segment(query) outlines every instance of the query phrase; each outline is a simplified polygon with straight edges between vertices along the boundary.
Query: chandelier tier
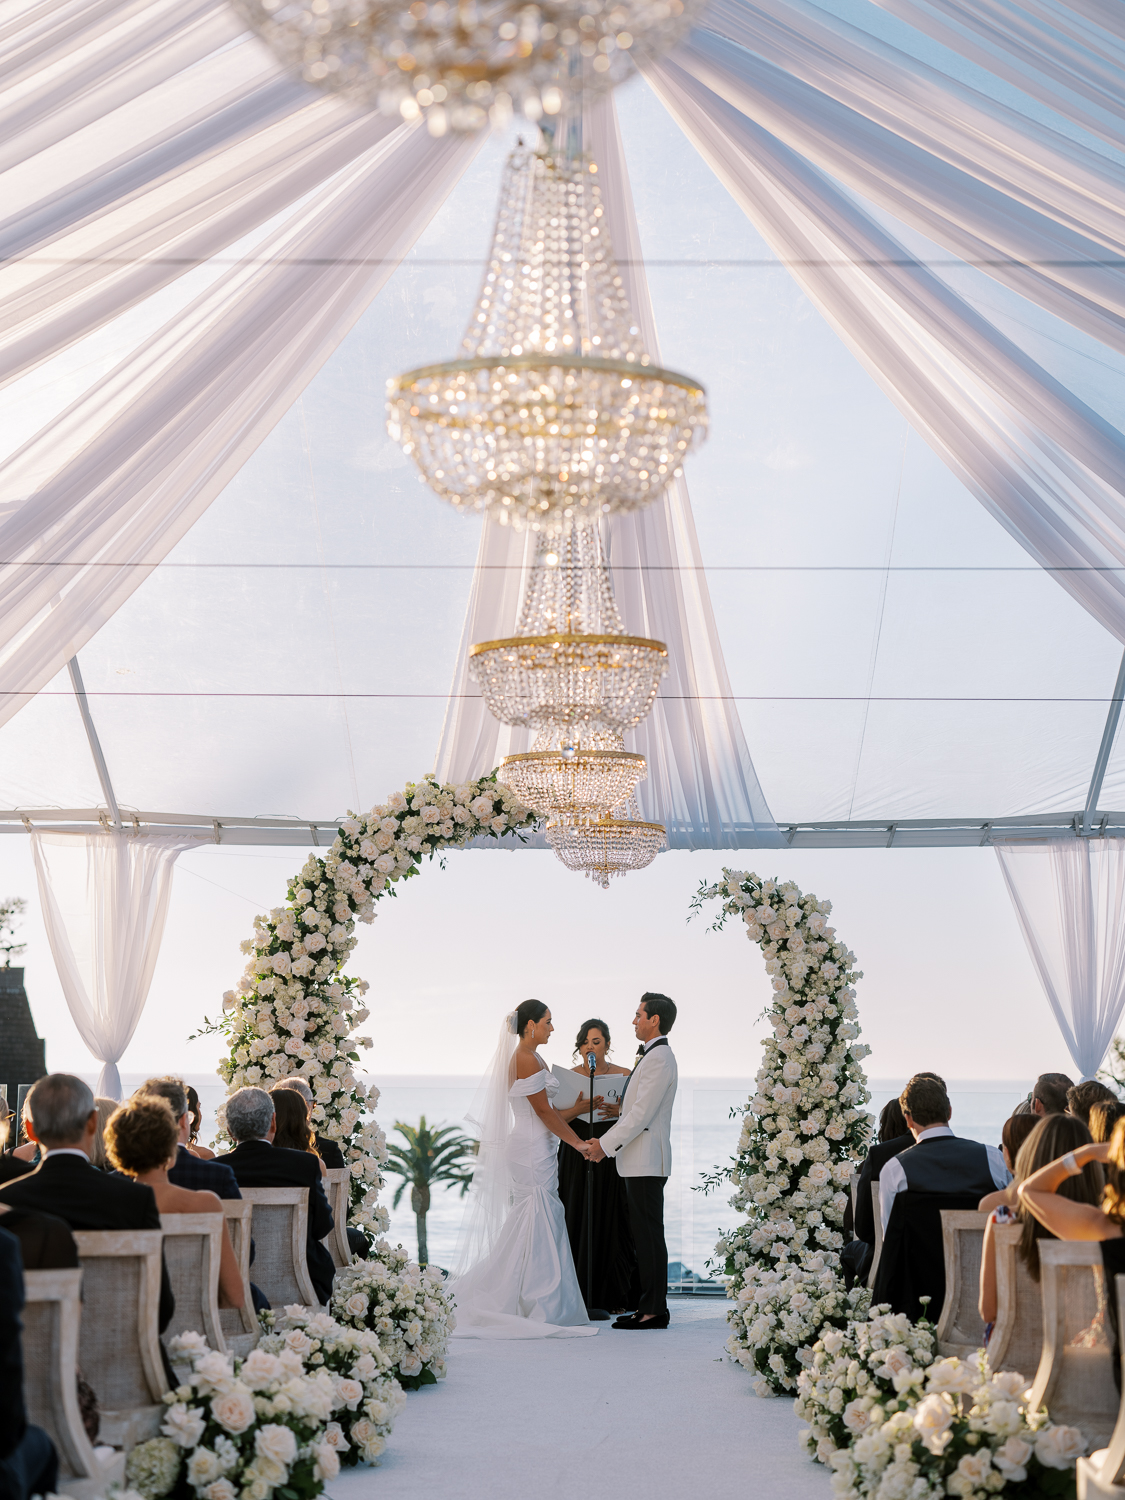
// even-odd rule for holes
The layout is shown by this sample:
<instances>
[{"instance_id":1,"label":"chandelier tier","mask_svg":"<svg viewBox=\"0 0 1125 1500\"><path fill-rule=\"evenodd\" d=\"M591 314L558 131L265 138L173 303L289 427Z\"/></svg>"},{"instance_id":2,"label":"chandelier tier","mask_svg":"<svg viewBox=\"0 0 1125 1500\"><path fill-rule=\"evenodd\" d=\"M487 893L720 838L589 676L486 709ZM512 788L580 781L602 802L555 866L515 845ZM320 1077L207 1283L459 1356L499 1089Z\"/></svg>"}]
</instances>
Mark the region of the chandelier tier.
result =
<instances>
[{"instance_id":1,"label":"chandelier tier","mask_svg":"<svg viewBox=\"0 0 1125 1500\"><path fill-rule=\"evenodd\" d=\"M698 380L656 367L643 347L610 244L595 163L561 151L535 152L520 148L509 157L485 280L463 341L464 358L408 372L388 383L388 431L415 460L434 492L463 511L484 511L502 523L556 535L597 516L640 508L657 499L707 432L706 394Z\"/></svg>"},{"instance_id":2,"label":"chandelier tier","mask_svg":"<svg viewBox=\"0 0 1125 1500\"><path fill-rule=\"evenodd\" d=\"M689 26L691 7L678 0L509 0L413 0L233 0L238 14L258 33L282 63L310 83L411 121L423 113L433 134L480 129L489 119L503 125L516 108L532 121L560 112L570 97L592 97L624 81L639 66L664 54Z\"/></svg>"},{"instance_id":3,"label":"chandelier tier","mask_svg":"<svg viewBox=\"0 0 1125 1500\"><path fill-rule=\"evenodd\" d=\"M556 542L541 537L516 636L471 645L468 663L469 677L479 685L488 710L502 723L533 729L539 737L534 749L545 751L573 744L573 735L581 735L588 749L619 750L619 742L598 742L590 737L601 732L616 737L648 715L667 666L668 648L660 641L624 634L611 588L598 526L578 528Z\"/></svg>"},{"instance_id":4,"label":"chandelier tier","mask_svg":"<svg viewBox=\"0 0 1125 1500\"><path fill-rule=\"evenodd\" d=\"M549 825L546 832L547 841L560 861L570 870L584 873L603 889L608 889L610 879L649 866L667 842L664 826L632 818L607 816L598 819L561 821Z\"/></svg>"},{"instance_id":5,"label":"chandelier tier","mask_svg":"<svg viewBox=\"0 0 1125 1500\"><path fill-rule=\"evenodd\" d=\"M497 772L497 780L508 787L523 805L531 808L549 821L597 818L608 815L617 805L628 803L640 781L647 775L647 765L643 755L621 750L600 750L568 745L556 750L539 750L505 757Z\"/></svg>"}]
</instances>

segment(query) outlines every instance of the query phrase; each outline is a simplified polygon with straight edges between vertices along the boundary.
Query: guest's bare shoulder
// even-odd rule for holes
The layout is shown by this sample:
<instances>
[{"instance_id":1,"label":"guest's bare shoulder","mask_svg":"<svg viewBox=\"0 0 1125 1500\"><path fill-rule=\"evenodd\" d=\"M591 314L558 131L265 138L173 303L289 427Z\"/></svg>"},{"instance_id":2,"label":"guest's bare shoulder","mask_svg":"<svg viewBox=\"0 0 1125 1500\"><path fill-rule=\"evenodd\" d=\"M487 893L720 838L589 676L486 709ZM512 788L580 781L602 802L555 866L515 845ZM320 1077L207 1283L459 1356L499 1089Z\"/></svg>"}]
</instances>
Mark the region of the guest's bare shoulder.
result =
<instances>
[{"instance_id":1,"label":"guest's bare shoulder","mask_svg":"<svg viewBox=\"0 0 1125 1500\"><path fill-rule=\"evenodd\" d=\"M204 1190L192 1190L170 1183L156 1188L159 1211L163 1213L222 1213L222 1202L215 1193Z\"/></svg>"}]
</instances>

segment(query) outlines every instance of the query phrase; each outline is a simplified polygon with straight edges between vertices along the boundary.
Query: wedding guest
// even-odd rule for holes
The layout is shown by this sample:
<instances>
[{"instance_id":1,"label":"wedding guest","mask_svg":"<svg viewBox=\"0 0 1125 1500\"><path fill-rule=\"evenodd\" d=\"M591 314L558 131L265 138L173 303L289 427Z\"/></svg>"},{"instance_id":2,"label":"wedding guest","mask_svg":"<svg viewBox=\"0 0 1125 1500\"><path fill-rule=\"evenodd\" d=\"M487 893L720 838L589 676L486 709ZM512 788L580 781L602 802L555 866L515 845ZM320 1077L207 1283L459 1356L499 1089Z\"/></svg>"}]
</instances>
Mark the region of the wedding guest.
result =
<instances>
[{"instance_id":1,"label":"wedding guest","mask_svg":"<svg viewBox=\"0 0 1125 1500\"><path fill-rule=\"evenodd\" d=\"M220 1199L241 1199L241 1193L232 1169L213 1160L205 1160L192 1154L188 1146L193 1123L187 1087L179 1078L167 1076L147 1080L133 1096L146 1095L162 1098L169 1106L177 1125L178 1144L175 1163L168 1171L168 1181L181 1188L215 1193Z\"/></svg>"},{"instance_id":2,"label":"wedding guest","mask_svg":"<svg viewBox=\"0 0 1125 1500\"><path fill-rule=\"evenodd\" d=\"M1088 1127L1090 1110L1093 1104L1100 1101L1117 1102L1116 1097L1110 1089L1096 1080L1090 1079L1072 1087L1067 1094L1067 1110Z\"/></svg>"},{"instance_id":3,"label":"wedding guest","mask_svg":"<svg viewBox=\"0 0 1125 1500\"><path fill-rule=\"evenodd\" d=\"M0 1227L0 1388L5 1394L0 1403L0 1494L7 1500L27 1500L34 1495L54 1495L58 1484L58 1460L52 1441L45 1431L28 1423L23 1391L24 1385L21 1314L25 1300L19 1241Z\"/></svg>"},{"instance_id":4,"label":"wedding guest","mask_svg":"<svg viewBox=\"0 0 1125 1500\"><path fill-rule=\"evenodd\" d=\"M198 1094L193 1086L185 1084L185 1088L192 1123L186 1144L190 1153L197 1158L203 1160L214 1160L216 1152L198 1143L198 1135L202 1125L203 1114Z\"/></svg>"},{"instance_id":5,"label":"wedding guest","mask_svg":"<svg viewBox=\"0 0 1125 1500\"><path fill-rule=\"evenodd\" d=\"M618 1314L636 1307L640 1294L636 1252L631 1229L625 1180L617 1173L616 1162L607 1159L588 1165L572 1149L560 1142L558 1157L558 1191L564 1207L567 1231L578 1279L589 1305ZM575 1040L575 1070L588 1079L588 1069L584 1064L586 1054L592 1051L596 1058L595 1077L628 1077L629 1069L607 1061L611 1045L610 1030L604 1021L595 1018L582 1023ZM583 1141L603 1136L611 1127L620 1109L607 1106L594 1084L595 1121L592 1130L589 1123L589 1090L584 1091L575 1104L559 1112ZM591 1223L587 1216L587 1172L593 1173L593 1286L586 1287Z\"/></svg>"},{"instance_id":6,"label":"wedding guest","mask_svg":"<svg viewBox=\"0 0 1125 1500\"><path fill-rule=\"evenodd\" d=\"M94 1153L91 1159L94 1166L101 1170L107 1170L107 1160L104 1142L104 1130L109 1119L120 1106L120 1101L101 1096L95 1096L94 1102L98 1120L97 1130L94 1142Z\"/></svg>"},{"instance_id":7,"label":"wedding guest","mask_svg":"<svg viewBox=\"0 0 1125 1500\"><path fill-rule=\"evenodd\" d=\"M1018 1105L1016 1110L1003 1125L1001 1153L1008 1170L1014 1173L1019 1152L1023 1144L1036 1128L1043 1117L1035 1115L1029 1107L1021 1113ZM987 1213L1000 1208L1011 1211L1013 1217L1018 1204L1017 1185L1014 1179L1005 1188L995 1190L981 1199L977 1206L978 1211ZM1007 1222L1003 1217L998 1222Z\"/></svg>"},{"instance_id":8,"label":"wedding guest","mask_svg":"<svg viewBox=\"0 0 1125 1500\"><path fill-rule=\"evenodd\" d=\"M899 1098L889 1100L880 1113L876 1144L871 1147L862 1167L857 1187L854 1231L856 1238L865 1242L873 1248L876 1241L873 1200L871 1189L872 1183L881 1181L882 1170L886 1163L914 1145L914 1137L908 1129ZM944 1092L946 1087L943 1078L933 1072L922 1072L912 1076L933 1080ZM867 1256L867 1267L869 1271L872 1256Z\"/></svg>"},{"instance_id":9,"label":"wedding guest","mask_svg":"<svg viewBox=\"0 0 1125 1500\"><path fill-rule=\"evenodd\" d=\"M344 1167L346 1163L338 1143L330 1138L316 1133L312 1121L314 1098L311 1087L305 1079L291 1075L271 1085L270 1091L271 1095L282 1089L286 1089L296 1092L304 1101L309 1122L310 1135L313 1141L313 1147L328 1169L337 1169Z\"/></svg>"},{"instance_id":10,"label":"wedding guest","mask_svg":"<svg viewBox=\"0 0 1125 1500\"><path fill-rule=\"evenodd\" d=\"M1054 1113L1064 1113L1067 1108L1067 1094L1074 1086L1072 1081L1067 1075L1059 1073L1045 1073L1037 1079L1029 1097L1032 1112L1039 1116Z\"/></svg>"},{"instance_id":11,"label":"wedding guest","mask_svg":"<svg viewBox=\"0 0 1125 1500\"><path fill-rule=\"evenodd\" d=\"M275 1106L270 1094L260 1088L246 1087L238 1090L227 1099L223 1109L226 1132L236 1143L233 1150L219 1157L219 1161L232 1169L241 1188L276 1187L306 1187L308 1191L307 1264L314 1291L321 1302L327 1304L331 1295L334 1267L330 1253L321 1242L333 1229L334 1219L322 1186L319 1164L308 1152L275 1147L273 1141L276 1130Z\"/></svg>"},{"instance_id":12,"label":"wedding guest","mask_svg":"<svg viewBox=\"0 0 1125 1500\"><path fill-rule=\"evenodd\" d=\"M152 1190L160 1214L222 1213L221 1200L210 1191L194 1191L169 1182L168 1169L177 1159L179 1144L179 1125L167 1100L153 1094L138 1093L115 1111L106 1128L107 1159L121 1173ZM225 1222L220 1247L219 1306L226 1308L241 1308L244 1300L242 1279Z\"/></svg>"},{"instance_id":13,"label":"wedding guest","mask_svg":"<svg viewBox=\"0 0 1125 1500\"><path fill-rule=\"evenodd\" d=\"M92 1092L80 1078L65 1073L49 1074L32 1085L25 1114L27 1133L43 1147L44 1157L35 1171L0 1186L0 1202L63 1218L71 1230L161 1229L159 1212L152 1189L97 1170L91 1163L98 1120ZM175 1304L166 1269L163 1264L158 1324L162 1332L173 1316Z\"/></svg>"},{"instance_id":14,"label":"wedding guest","mask_svg":"<svg viewBox=\"0 0 1125 1500\"><path fill-rule=\"evenodd\" d=\"M1118 1100L1098 1100L1090 1107L1088 1123L1091 1139L1095 1142L1106 1142L1111 1139L1117 1120L1125 1116L1125 1104Z\"/></svg>"},{"instance_id":15,"label":"wedding guest","mask_svg":"<svg viewBox=\"0 0 1125 1500\"><path fill-rule=\"evenodd\" d=\"M1033 1280L1039 1281L1038 1239L1057 1237L1018 1202L1019 1187L1043 1167L1068 1151L1089 1142L1089 1133L1079 1120L1069 1114L1049 1113L1036 1120L1017 1152L1014 1165L1014 1180L1006 1191L1015 1201L992 1206L984 1234L979 1284L979 1310L986 1327L986 1345L997 1313L997 1289L994 1226L1019 1220L1024 1226L1017 1252ZM1063 1183L1059 1190L1067 1199L1088 1204L1099 1204L1104 1188L1104 1177L1100 1164L1088 1163L1082 1173ZM994 1194L979 1204L980 1211L989 1211L986 1206ZM1010 1149L1006 1140L1005 1157Z\"/></svg>"},{"instance_id":16,"label":"wedding guest","mask_svg":"<svg viewBox=\"0 0 1125 1500\"><path fill-rule=\"evenodd\" d=\"M283 1088L269 1091L274 1106L276 1125L273 1143L275 1147L305 1152L314 1158L323 1180L327 1178L327 1167L315 1149L306 1106L302 1098L295 1090Z\"/></svg>"},{"instance_id":17,"label":"wedding guest","mask_svg":"<svg viewBox=\"0 0 1125 1500\"><path fill-rule=\"evenodd\" d=\"M34 1170L33 1164L20 1158L5 1149L12 1126L13 1116L5 1101L0 1098L0 1184L24 1175Z\"/></svg>"}]
</instances>

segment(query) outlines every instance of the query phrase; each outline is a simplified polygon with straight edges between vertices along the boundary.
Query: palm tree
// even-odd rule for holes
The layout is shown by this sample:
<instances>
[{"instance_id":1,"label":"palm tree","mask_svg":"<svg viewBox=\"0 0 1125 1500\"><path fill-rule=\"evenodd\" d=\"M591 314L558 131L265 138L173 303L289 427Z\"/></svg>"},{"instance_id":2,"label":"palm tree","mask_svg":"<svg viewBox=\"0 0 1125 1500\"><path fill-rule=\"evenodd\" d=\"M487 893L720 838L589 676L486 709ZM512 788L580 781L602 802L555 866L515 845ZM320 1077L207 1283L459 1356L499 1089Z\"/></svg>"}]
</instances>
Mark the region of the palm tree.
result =
<instances>
[{"instance_id":1,"label":"palm tree","mask_svg":"<svg viewBox=\"0 0 1125 1500\"><path fill-rule=\"evenodd\" d=\"M471 1181L473 1168L468 1159L476 1155L479 1143L450 1126L429 1127L424 1114L416 1127L397 1121L394 1129L405 1138L406 1146L389 1142L387 1149L390 1157L385 1170L403 1177L392 1201L396 1209L407 1186L411 1187L411 1206L416 1216L419 1264L425 1266L428 1262L426 1217L431 1205L431 1188L439 1184L460 1185L462 1197L466 1193Z\"/></svg>"}]
</instances>

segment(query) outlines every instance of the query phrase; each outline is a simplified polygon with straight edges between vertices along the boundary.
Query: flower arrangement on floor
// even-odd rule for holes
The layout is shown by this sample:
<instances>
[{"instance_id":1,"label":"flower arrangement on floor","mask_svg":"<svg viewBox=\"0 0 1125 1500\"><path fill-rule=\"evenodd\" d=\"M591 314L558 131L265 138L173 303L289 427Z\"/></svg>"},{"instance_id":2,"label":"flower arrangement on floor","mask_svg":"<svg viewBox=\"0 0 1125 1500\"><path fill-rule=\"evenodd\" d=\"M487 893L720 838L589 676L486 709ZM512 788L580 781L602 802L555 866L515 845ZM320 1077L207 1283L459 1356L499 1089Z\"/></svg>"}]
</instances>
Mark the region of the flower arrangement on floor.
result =
<instances>
[{"instance_id":1,"label":"flower arrangement on floor","mask_svg":"<svg viewBox=\"0 0 1125 1500\"><path fill-rule=\"evenodd\" d=\"M455 1323L452 1303L444 1287L441 1271L434 1267L421 1268L410 1260L401 1246L393 1248L383 1239L374 1245L370 1258L336 1272L331 1304L332 1314L342 1323L374 1332L399 1382L407 1389L417 1389L445 1377L448 1342Z\"/></svg>"},{"instance_id":2,"label":"flower arrangement on floor","mask_svg":"<svg viewBox=\"0 0 1125 1500\"><path fill-rule=\"evenodd\" d=\"M701 887L691 906L699 911L707 900L721 898L722 912L712 926L719 930L732 915L743 920L748 938L761 947L775 995L768 1015L772 1026L753 1094L746 1107L736 1159L708 1180L708 1186L733 1183L732 1207L749 1215L746 1221L720 1239L717 1249L729 1277L728 1294L737 1305L727 1313L732 1330L727 1347L732 1356L757 1375L755 1389L762 1395L794 1390L810 1346L826 1322L840 1328L866 1311L870 1296L863 1287L846 1291L838 1265L849 1180L867 1150L871 1119L863 1107L870 1098L861 1061L871 1050L858 1040L855 957L838 939L828 920L832 904L802 893L795 884L724 869L722 883Z\"/></svg>"},{"instance_id":3,"label":"flower arrangement on floor","mask_svg":"<svg viewBox=\"0 0 1125 1500\"><path fill-rule=\"evenodd\" d=\"M922 1368L909 1362L906 1353L892 1376L893 1394L871 1392L849 1404L851 1443L830 1454L836 1500L938 1500L949 1495L978 1500L1000 1494L1035 1500L1075 1495L1075 1463L1086 1447L1078 1429L1052 1424L1046 1410L1032 1411L1027 1403L1031 1388L1024 1376L1013 1372L990 1372L982 1350L973 1360L939 1359Z\"/></svg>"},{"instance_id":4,"label":"flower arrangement on floor","mask_svg":"<svg viewBox=\"0 0 1125 1500\"><path fill-rule=\"evenodd\" d=\"M218 1069L231 1091L246 1085L263 1085L293 1073L305 1078L314 1092L313 1122L318 1133L338 1142L352 1170L352 1222L374 1234L387 1231L388 1213L376 1204L386 1155L385 1133L366 1115L378 1100L378 1089L365 1087L357 1076L361 1047L371 1047L371 1038L352 1034L368 1020L368 1008L356 1005L368 988L367 982L343 974L343 966L356 943L355 922L372 922L377 900L395 893L395 884L418 874L421 860L483 836L498 838L534 825L538 815L519 805L492 777L454 787L426 778L394 794L364 816L348 816L323 858L313 853L288 885L286 904L256 918L254 934L241 945L249 960L237 988L223 995L224 1017L205 1024L204 1033L221 1033L229 1040L229 1055Z\"/></svg>"},{"instance_id":5,"label":"flower arrangement on floor","mask_svg":"<svg viewBox=\"0 0 1125 1500\"><path fill-rule=\"evenodd\" d=\"M313 1500L339 1471L343 1424L332 1419L354 1412L365 1399L367 1384L375 1382L377 1395L387 1398L382 1425L388 1432L398 1408L385 1365L369 1377L332 1370L323 1351L333 1320L326 1319L316 1348L287 1347L280 1333L278 1353L259 1346L242 1360L211 1350L202 1335L188 1332L170 1341L170 1356L182 1377L178 1386L164 1396L167 1407L160 1436L133 1447L126 1462L126 1484L146 1500L159 1500L182 1484L200 1500L271 1500L277 1491L287 1500ZM305 1355L320 1355L315 1364Z\"/></svg>"}]
</instances>

